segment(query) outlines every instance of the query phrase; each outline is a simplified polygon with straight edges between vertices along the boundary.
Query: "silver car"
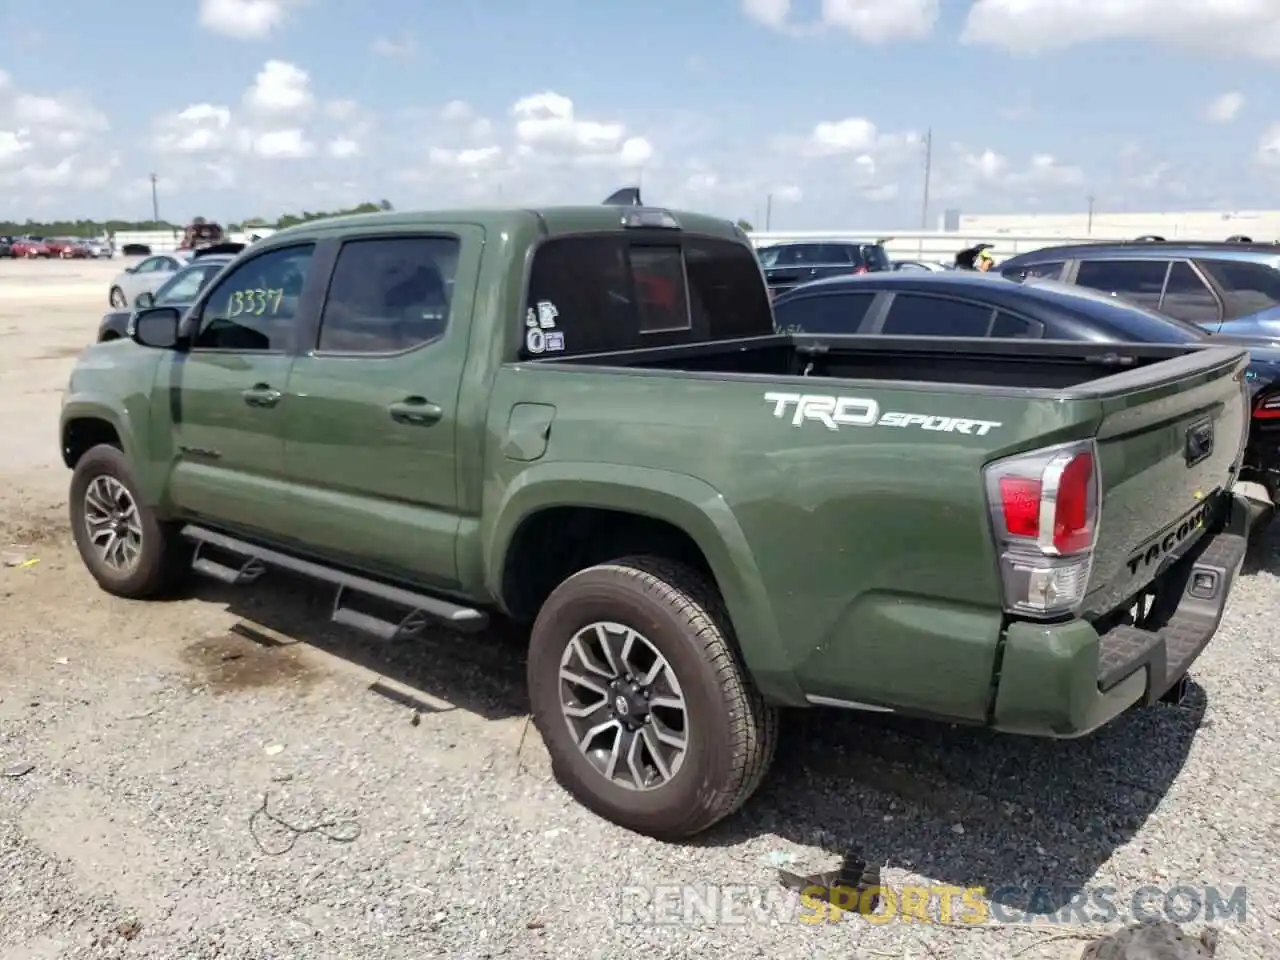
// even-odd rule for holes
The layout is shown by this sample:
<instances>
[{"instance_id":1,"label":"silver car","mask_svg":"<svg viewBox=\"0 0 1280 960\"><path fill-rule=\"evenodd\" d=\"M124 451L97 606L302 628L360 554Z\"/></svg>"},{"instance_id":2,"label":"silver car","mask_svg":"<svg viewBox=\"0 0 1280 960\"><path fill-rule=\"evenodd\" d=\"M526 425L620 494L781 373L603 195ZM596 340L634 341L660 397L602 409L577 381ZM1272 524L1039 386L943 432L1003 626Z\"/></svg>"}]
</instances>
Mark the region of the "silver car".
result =
<instances>
[{"instance_id":1,"label":"silver car","mask_svg":"<svg viewBox=\"0 0 1280 960\"><path fill-rule=\"evenodd\" d=\"M130 306L140 292L153 293L179 269L190 261L190 256L176 253L149 256L132 266L126 268L113 279L109 291L109 305L120 311Z\"/></svg>"},{"instance_id":2,"label":"silver car","mask_svg":"<svg viewBox=\"0 0 1280 960\"><path fill-rule=\"evenodd\" d=\"M114 257L114 245L112 241L106 239L99 238L86 241L84 244L89 251L91 256L96 259L109 259Z\"/></svg>"}]
</instances>

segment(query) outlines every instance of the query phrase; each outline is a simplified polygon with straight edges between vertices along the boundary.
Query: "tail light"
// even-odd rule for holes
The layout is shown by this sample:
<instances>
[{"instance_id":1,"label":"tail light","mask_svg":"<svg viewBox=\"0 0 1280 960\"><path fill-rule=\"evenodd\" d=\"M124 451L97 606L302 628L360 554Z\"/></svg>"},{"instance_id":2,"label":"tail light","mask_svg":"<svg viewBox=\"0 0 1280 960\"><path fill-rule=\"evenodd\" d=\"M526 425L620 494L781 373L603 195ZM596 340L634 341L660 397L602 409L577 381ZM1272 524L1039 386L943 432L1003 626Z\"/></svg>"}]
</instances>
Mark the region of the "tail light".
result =
<instances>
[{"instance_id":1,"label":"tail light","mask_svg":"<svg viewBox=\"0 0 1280 960\"><path fill-rule=\"evenodd\" d=\"M1085 599L1097 537L1099 513L1099 469L1093 440L1045 448L997 461L984 468L984 479L999 558L1005 610L1011 614L1035 618L1048 618L1076 612Z\"/></svg>"},{"instance_id":2,"label":"tail light","mask_svg":"<svg viewBox=\"0 0 1280 960\"><path fill-rule=\"evenodd\" d=\"M1258 398L1254 407L1252 415L1254 419L1280 419L1280 393L1275 393Z\"/></svg>"}]
</instances>

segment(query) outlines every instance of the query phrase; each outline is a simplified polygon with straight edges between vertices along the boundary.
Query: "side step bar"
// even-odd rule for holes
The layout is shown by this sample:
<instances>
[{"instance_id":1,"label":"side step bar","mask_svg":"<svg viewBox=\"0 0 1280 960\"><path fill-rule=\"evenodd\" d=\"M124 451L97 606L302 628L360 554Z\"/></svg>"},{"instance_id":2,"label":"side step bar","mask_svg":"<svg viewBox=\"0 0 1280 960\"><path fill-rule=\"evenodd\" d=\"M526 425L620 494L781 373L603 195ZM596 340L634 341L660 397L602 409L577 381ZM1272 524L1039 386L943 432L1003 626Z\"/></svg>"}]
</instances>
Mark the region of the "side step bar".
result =
<instances>
[{"instance_id":1,"label":"side step bar","mask_svg":"<svg viewBox=\"0 0 1280 960\"><path fill-rule=\"evenodd\" d=\"M254 583L270 565L334 586L336 591L331 619L335 622L370 634L386 641L407 639L419 635L431 621L439 621L457 630L475 632L488 627L488 616L481 611L304 560L195 525L186 525L181 534L197 544L192 566L194 571L232 585ZM362 596L408 611L396 620L357 609L344 601L357 600ZM210 548L236 558L234 564L211 558L207 554Z\"/></svg>"}]
</instances>

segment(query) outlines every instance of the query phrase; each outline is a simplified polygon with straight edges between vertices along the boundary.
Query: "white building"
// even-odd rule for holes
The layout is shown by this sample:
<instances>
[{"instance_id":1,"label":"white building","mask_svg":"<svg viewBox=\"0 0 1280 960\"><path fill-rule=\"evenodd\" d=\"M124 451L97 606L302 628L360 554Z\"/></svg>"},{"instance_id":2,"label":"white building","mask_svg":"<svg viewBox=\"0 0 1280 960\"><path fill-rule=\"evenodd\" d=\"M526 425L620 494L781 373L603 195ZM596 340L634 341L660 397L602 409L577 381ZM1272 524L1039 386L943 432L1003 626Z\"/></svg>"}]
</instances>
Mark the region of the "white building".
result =
<instances>
[{"instance_id":1,"label":"white building","mask_svg":"<svg viewBox=\"0 0 1280 960\"><path fill-rule=\"evenodd\" d=\"M1152 234L1170 239L1201 240L1223 240L1235 235L1243 235L1260 242L1280 241L1280 210L1264 211L1198 211L1151 213L1111 213L1096 210L1092 216L1083 211L1071 213L1002 215L960 214L957 223L954 214L940 218L939 229L951 228L964 235L996 236L1009 234L1042 237L1060 236L1078 238L1092 237L1100 240L1129 239Z\"/></svg>"}]
</instances>

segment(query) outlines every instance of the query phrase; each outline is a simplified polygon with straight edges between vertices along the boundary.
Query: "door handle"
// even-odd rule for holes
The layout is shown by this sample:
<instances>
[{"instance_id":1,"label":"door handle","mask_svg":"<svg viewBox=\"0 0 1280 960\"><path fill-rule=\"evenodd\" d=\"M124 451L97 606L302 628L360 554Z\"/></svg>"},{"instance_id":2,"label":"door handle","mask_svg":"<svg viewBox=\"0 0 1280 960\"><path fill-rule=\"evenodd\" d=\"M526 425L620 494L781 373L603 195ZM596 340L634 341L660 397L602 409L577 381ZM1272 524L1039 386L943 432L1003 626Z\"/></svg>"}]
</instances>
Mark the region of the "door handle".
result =
<instances>
[{"instance_id":1,"label":"door handle","mask_svg":"<svg viewBox=\"0 0 1280 960\"><path fill-rule=\"evenodd\" d=\"M242 396L247 405L257 407L274 407L280 400L283 394L264 383L260 383L243 391Z\"/></svg>"},{"instance_id":2,"label":"door handle","mask_svg":"<svg viewBox=\"0 0 1280 960\"><path fill-rule=\"evenodd\" d=\"M390 416L393 421L407 425L428 426L435 424L443 417L443 411L441 407L420 396L413 396L401 401L390 404L387 409Z\"/></svg>"}]
</instances>

